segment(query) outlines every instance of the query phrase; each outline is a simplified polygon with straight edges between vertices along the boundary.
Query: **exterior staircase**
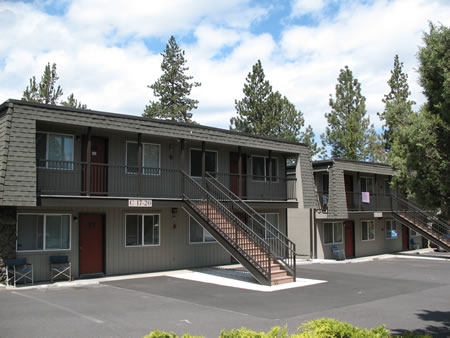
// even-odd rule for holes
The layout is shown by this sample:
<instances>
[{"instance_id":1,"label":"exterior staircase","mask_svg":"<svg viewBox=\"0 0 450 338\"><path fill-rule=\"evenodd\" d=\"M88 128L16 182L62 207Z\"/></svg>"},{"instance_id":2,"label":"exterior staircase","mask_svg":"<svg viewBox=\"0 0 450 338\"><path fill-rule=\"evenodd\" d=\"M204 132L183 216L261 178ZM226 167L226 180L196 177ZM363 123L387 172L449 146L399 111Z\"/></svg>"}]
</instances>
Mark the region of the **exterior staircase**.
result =
<instances>
[{"instance_id":1,"label":"exterior staircase","mask_svg":"<svg viewBox=\"0 0 450 338\"><path fill-rule=\"evenodd\" d=\"M447 251L450 251L450 225L444 221L429 213L423 210L413 202L401 196L393 196L393 204L395 207L393 213L393 219L415 231L439 247Z\"/></svg>"},{"instance_id":2,"label":"exterior staircase","mask_svg":"<svg viewBox=\"0 0 450 338\"><path fill-rule=\"evenodd\" d=\"M237 196L210 175L199 181L183 172L183 184L184 192L182 196L184 204L183 208L213 236L228 252L252 274L258 282L264 285L276 285L295 281L296 274L295 259L295 245L287 237L250 207Z\"/></svg>"}]
</instances>

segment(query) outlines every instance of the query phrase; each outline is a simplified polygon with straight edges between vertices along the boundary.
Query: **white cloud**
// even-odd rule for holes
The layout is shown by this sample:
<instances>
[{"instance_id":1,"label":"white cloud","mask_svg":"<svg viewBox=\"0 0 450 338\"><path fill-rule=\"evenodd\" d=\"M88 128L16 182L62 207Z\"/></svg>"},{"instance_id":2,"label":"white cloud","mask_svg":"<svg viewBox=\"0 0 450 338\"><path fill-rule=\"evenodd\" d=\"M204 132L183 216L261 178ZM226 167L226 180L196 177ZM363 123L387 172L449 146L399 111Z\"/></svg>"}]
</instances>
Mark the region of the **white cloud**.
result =
<instances>
[{"instance_id":1,"label":"white cloud","mask_svg":"<svg viewBox=\"0 0 450 338\"><path fill-rule=\"evenodd\" d=\"M299 16L304 15L310 13L314 13L320 11L325 5L325 1L323 0L294 0L292 4L292 16Z\"/></svg>"},{"instance_id":2,"label":"white cloud","mask_svg":"<svg viewBox=\"0 0 450 338\"><path fill-rule=\"evenodd\" d=\"M73 92L78 99L93 109L140 115L152 96L152 91L148 88L161 74L161 50L149 49L148 41L160 41L164 46L170 35L174 35L187 56L189 73L203 85L192 90L192 97L200 101L198 109L193 112L195 120L201 123L228 129L230 117L235 115L234 101L243 97L242 89L247 75L259 58L262 62L266 76L274 88L288 97L305 116L306 125L311 124L317 135L323 132L326 122L323 114L328 111L329 94L333 94L339 71L347 64L361 83L363 95L367 97L367 108L372 120L379 127L375 112L383 109L381 99L386 92L394 55L398 54L408 75L413 99L419 103L423 101L415 70L417 66L416 54L422 42L422 32L428 31L428 21L447 23L450 16L450 2L428 0L392 1L382 0L367 4L351 1L339 2L339 10L329 17L330 5L337 6L337 1L291 1L292 11L291 16L271 21L272 7L246 0L215 1L203 0L178 0L162 2L106 0L74 0L68 3L67 11L64 16L49 15L39 9L52 4L46 0L37 4L3 0L0 4L0 101L10 98L20 98L31 76L35 75L39 79L47 62L56 63L65 96ZM316 20L313 26L302 24L301 15L312 14ZM269 24L261 29L254 29L264 22ZM271 33L274 26L282 35ZM279 22L290 25L280 27Z\"/></svg>"}]
</instances>

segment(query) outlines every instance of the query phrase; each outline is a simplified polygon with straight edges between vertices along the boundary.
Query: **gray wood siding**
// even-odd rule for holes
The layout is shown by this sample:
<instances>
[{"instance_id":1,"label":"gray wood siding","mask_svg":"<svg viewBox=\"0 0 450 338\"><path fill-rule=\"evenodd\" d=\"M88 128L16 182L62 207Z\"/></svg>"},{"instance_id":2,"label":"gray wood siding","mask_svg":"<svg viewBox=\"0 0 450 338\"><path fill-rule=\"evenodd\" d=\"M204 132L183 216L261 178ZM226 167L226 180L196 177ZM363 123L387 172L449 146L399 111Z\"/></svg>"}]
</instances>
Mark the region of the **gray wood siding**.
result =
<instances>
[{"instance_id":1,"label":"gray wood siding","mask_svg":"<svg viewBox=\"0 0 450 338\"><path fill-rule=\"evenodd\" d=\"M125 140L137 140L137 134L142 133L144 142L152 142L161 144L161 168L179 168L184 161L183 169L189 172L189 149L200 148L202 141L206 142L208 150L218 150L219 164L218 171L229 173L229 152L237 152L238 145L243 147L243 152L250 156L257 152L267 156L269 148L273 151L273 156L279 159L279 174L285 174L284 161L287 154L300 154L301 176L297 177L299 184L297 190L302 196L306 207L315 205L316 201L313 187L311 163L308 149L305 145L235 133L229 131L200 126L145 119L129 116L81 110L73 110L61 107L26 103L19 101L12 101L8 104L13 108L13 117L10 150L7 162L10 176L5 181L5 190L4 201L10 205L26 206L35 205L36 180L45 183L53 182L49 171L39 169L36 179L35 158L35 125L37 120L39 130L68 133L75 136L75 161L81 161L81 138L87 133L88 127L93 127L93 135L106 137L109 142L109 164L125 164ZM76 166L62 175L72 177L62 191L70 195L77 191L81 185L81 168ZM142 184L151 184L155 177L148 176L139 183L134 175L129 175L126 180L122 180L122 189L129 189L131 193ZM249 197L259 198L268 193L264 190L260 190L261 184L247 180ZM286 189L286 182L275 182L270 189L284 193ZM183 162L178 161L181 155L179 139L185 139L185 150ZM110 169L109 175L123 176L123 168ZM114 192L114 187L110 186L109 192ZM115 180L111 179L108 184L114 184ZM247 165L248 173L252 167ZM22 152L16 152L20 148Z\"/></svg>"},{"instance_id":2,"label":"gray wood siding","mask_svg":"<svg viewBox=\"0 0 450 338\"><path fill-rule=\"evenodd\" d=\"M351 161L339 160L335 160L333 165L345 171L374 174L392 176L393 174L393 168L386 164Z\"/></svg>"},{"instance_id":3,"label":"gray wood siding","mask_svg":"<svg viewBox=\"0 0 450 338\"><path fill-rule=\"evenodd\" d=\"M310 153L309 148L304 148L300 150L298 161L300 164L300 175L297 175L297 186L301 185L301 188L303 200L303 208L318 208L318 204L317 195L315 191L314 176L313 176L311 156ZM297 194L299 194L299 188L297 188ZM299 166L298 162L296 166Z\"/></svg>"},{"instance_id":4,"label":"gray wood siding","mask_svg":"<svg viewBox=\"0 0 450 338\"><path fill-rule=\"evenodd\" d=\"M176 137L182 139L197 141L202 141L233 146L239 145L257 149L271 149L275 151L298 153L299 149L305 148L307 149L306 145L259 137L251 137L241 133L196 125L179 123L173 123L169 121L162 121L147 119L124 115L99 112L88 110L75 110L67 109L63 107L53 106L49 108L42 105L26 105L22 102L13 100L15 111L19 105L21 109L28 118L44 121L88 127L113 130L134 133L139 133L153 135L160 137Z\"/></svg>"},{"instance_id":5,"label":"gray wood siding","mask_svg":"<svg viewBox=\"0 0 450 338\"><path fill-rule=\"evenodd\" d=\"M72 218L83 213L105 214L105 275L112 275L140 273L227 264L231 263L231 256L217 243L199 243L193 244L189 243L189 216L180 207L175 215L170 208L157 209L111 208L106 209L96 208L25 208L19 209L17 213L66 213L71 214L71 250L54 251L18 252L17 256L26 257L29 262L33 264L35 281L50 280L49 256L57 254L69 255L72 265L72 276L79 277L79 223ZM131 247L125 247L125 214L160 214L160 244L155 246ZM287 227L286 213L284 209L266 209L257 211L263 213L278 213L280 229L286 235Z\"/></svg>"},{"instance_id":6,"label":"gray wood siding","mask_svg":"<svg viewBox=\"0 0 450 338\"><path fill-rule=\"evenodd\" d=\"M31 119L27 116L22 114L17 114L14 112L11 122L11 130L9 140L9 146L4 184L3 201L3 205L30 206L36 205L36 176L35 153L35 120Z\"/></svg>"},{"instance_id":7,"label":"gray wood siding","mask_svg":"<svg viewBox=\"0 0 450 338\"><path fill-rule=\"evenodd\" d=\"M0 204L3 204L3 196L5 180L6 174L7 162L9 147L9 139L11 124L11 120L12 112L8 107L3 113L0 118L0 146L1 144L0 153Z\"/></svg>"},{"instance_id":8,"label":"gray wood siding","mask_svg":"<svg viewBox=\"0 0 450 338\"><path fill-rule=\"evenodd\" d=\"M333 166L330 170L329 177L329 190L328 213L328 218L341 219L346 219L348 216L345 187L344 180L344 171Z\"/></svg>"},{"instance_id":9,"label":"gray wood siding","mask_svg":"<svg viewBox=\"0 0 450 338\"><path fill-rule=\"evenodd\" d=\"M33 264L35 281L50 280L49 261L49 256L57 254L69 255L72 263L72 275L79 277L79 225L77 221L73 221L73 217L83 213L105 214L105 275L117 275L161 271L215 265L227 264L231 263L231 256L217 243L209 243L189 244L189 217L180 207L174 217L170 208L160 209L130 209L110 208L106 209L94 208L85 209L77 208L72 209L64 208L29 208L19 210L18 213L68 213L72 215L71 234L71 250L54 251L18 252L17 257L26 257L29 262ZM160 246L125 247L125 217L126 213L139 214L160 214Z\"/></svg>"}]
</instances>

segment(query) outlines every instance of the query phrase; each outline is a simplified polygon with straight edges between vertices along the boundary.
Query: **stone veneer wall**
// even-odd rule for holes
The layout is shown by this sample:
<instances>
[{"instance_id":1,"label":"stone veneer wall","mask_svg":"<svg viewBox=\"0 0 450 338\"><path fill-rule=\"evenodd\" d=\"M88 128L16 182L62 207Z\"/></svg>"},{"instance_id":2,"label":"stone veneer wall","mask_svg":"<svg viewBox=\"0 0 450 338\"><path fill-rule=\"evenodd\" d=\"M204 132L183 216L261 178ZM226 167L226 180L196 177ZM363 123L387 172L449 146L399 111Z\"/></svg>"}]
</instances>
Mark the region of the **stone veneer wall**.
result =
<instances>
[{"instance_id":1,"label":"stone veneer wall","mask_svg":"<svg viewBox=\"0 0 450 338\"><path fill-rule=\"evenodd\" d=\"M6 267L5 263L6 259L12 258L16 258L16 212L15 208L7 207L0 207L0 283L5 283L6 277Z\"/></svg>"}]
</instances>

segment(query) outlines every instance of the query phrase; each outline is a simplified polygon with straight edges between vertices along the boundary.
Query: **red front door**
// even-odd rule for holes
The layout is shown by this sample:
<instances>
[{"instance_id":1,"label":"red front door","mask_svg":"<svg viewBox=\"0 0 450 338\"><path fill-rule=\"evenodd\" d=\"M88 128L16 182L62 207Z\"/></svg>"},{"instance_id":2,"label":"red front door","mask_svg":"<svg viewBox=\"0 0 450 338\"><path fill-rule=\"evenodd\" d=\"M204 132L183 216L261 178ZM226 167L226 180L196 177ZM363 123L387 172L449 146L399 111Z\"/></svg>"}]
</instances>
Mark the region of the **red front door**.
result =
<instances>
[{"instance_id":1,"label":"red front door","mask_svg":"<svg viewBox=\"0 0 450 338\"><path fill-rule=\"evenodd\" d=\"M79 275L94 274L99 274L104 273L104 216L100 214L80 214L79 219L79 226L80 230L79 233L80 237L79 242Z\"/></svg>"},{"instance_id":2,"label":"red front door","mask_svg":"<svg viewBox=\"0 0 450 338\"><path fill-rule=\"evenodd\" d=\"M350 175L344 175L344 181L346 194L347 208L351 210L352 208L353 210L353 177Z\"/></svg>"},{"instance_id":3,"label":"red front door","mask_svg":"<svg viewBox=\"0 0 450 338\"><path fill-rule=\"evenodd\" d=\"M402 226L402 250L409 250L409 228L403 225Z\"/></svg>"},{"instance_id":4,"label":"red front door","mask_svg":"<svg viewBox=\"0 0 450 338\"><path fill-rule=\"evenodd\" d=\"M239 171L239 153L230 153L230 189L233 193L242 198L246 198L246 155L241 154L241 174ZM241 181L241 185L239 190L239 181Z\"/></svg>"},{"instance_id":5,"label":"red front door","mask_svg":"<svg viewBox=\"0 0 450 338\"><path fill-rule=\"evenodd\" d=\"M345 251L346 257L350 258L351 257L355 257L354 246L354 222L352 221L346 221L344 222L345 236Z\"/></svg>"},{"instance_id":6,"label":"red front door","mask_svg":"<svg viewBox=\"0 0 450 338\"><path fill-rule=\"evenodd\" d=\"M83 150L82 159L84 163L83 170L83 191L90 194L97 195L106 195L107 191L107 141L105 138L97 137L92 137L91 140L90 163L90 182L88 187L87 172L88 171L87 164L87 139L83 139Z\"/></svg>"}]
</instances>

